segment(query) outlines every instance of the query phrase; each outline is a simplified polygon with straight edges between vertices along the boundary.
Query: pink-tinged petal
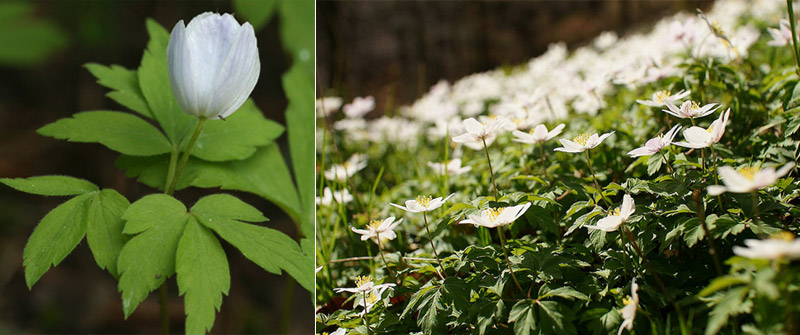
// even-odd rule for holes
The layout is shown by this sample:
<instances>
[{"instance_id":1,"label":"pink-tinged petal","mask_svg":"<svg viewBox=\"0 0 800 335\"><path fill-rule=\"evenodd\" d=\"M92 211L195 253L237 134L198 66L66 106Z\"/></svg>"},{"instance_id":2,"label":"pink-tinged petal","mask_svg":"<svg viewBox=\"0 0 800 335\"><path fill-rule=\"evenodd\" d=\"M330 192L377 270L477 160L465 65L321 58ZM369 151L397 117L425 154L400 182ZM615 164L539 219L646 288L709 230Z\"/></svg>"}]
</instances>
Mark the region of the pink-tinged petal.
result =
<instances>
[{"instance_id":1,"label":"pink-tinged petal","mask_svg":"<svg viewBox=\"0 0 800 335\"><path fill-rule=\"evenodd\" d=\"M370 234L370 230L358 229L354 227L351 227L351 230L356 233L363 235L368 234Z\"/></svg>"},{"instance_id":2,"label":"pink-tinged petal","mask_svg":"<svg viewBox=\"0 0 800 335\"><path fill-rule=\"evenodd\" d=\"M535 126L533 133L532 134L532 138L538 141L542 141L547 139L548 133L546 126L542 124Z\"/></svg>"},{"instance_id":3,"label":"pink-tinged petal","mask_svg":"<svg viewBox=\"0 0 800 335\"><path fill-rule=\"evenodd\" d=\"M472 134L483 134L484 132L484 127L482 123L473 118L469 118L465 120L464 119L463 124L464 126L467 131L468 132Z\"/></svg>"},{"instance_id":4,"label":"pink-tinged petal","mask_svg":"<svg viewBox=\"0 0 800 335\"><path fill-rule=\"evenodd\" d=\"M723 186L719 185L712 185L707 187L707 191L709 195L714 196L720 195L721 194L727 192L727 188Z\"/></svg>"},{"instance_id":5,"label":"pink-tinged petal","mask_svg":"<svg viewBox=\"0 0 800 335\"><path fill-rule=\"evenodd\" d=\"M474 135L470 133L466 133L459 135L452 138L453 142L460 143L467 143L472 142L479 141L479 138L478 138Z\"/></svg>"},{"instance_id":6,"label":"pink-tinged petal","mask_svg":"<svg viewBox=\"0 0 800 335\"><path fill-rule=\"evenodd\" d=\"M708 147L711 143L711 136L708 131L700 127L693 126L683 132L683 135L687 142L694 148L699 148Z\"/></svg>"},{"instance_id":7,"label":"pink-tinged petal","mask_svg":"<svg viewBox=\"0 0 800 335\"><path fill-rule=\"evenodd\" d=\"M664 147L665 146L671 143L676 135L677 135L677 131L682 127L679 125L674 125L663 137L663 142L665 143Z\"/></svg>"},{"instance_id":8,"label":"pink-tinged petal","mask_svg":"<svg viewBox=\"0 0 800 335\"><path fill-rule=\"evenodd\" d=\"M623 220L627 220L631 214L635 213L635 204L633 199L630 195L626 194L623 197L623 201L620 210L620 217L624 218L623 219Z\"/></svg>"},{"instance_id":9,"label":"pink-tinged petal","mask_svg":"<svg viewBox=\"0 0 800 335\"><path fill-rule=\"evenodd\" d=\"M753 188L753 181L750 180L743 176L738 172L729 166L723 166L718 168L718 173L723 182L730 192L739 193L743 193L750 192Z\"/></svg>"},{"instance_id":10,"label":"pink-tinged petal","mask_svg":"<svg viewBox=\"0 0 800 335\"><path fill-rule=\"evenodd\" d=\"M651 155L655 152L645 147L642 147L631 150L626 154L630 156L633 157L647 156Z\"/></svg>"},{"instance_id":11,"label":"pink-tinged petal","mask_svg":"<svg viewBox=\"0 0 800 335\"><path fill-rule=\"evenodd\" d=\"M661 138L656 137L649 140L645 143L644 147L648 149L653 153L657 152L658 151L663 148Z\"/></svg>"}]
</instances>

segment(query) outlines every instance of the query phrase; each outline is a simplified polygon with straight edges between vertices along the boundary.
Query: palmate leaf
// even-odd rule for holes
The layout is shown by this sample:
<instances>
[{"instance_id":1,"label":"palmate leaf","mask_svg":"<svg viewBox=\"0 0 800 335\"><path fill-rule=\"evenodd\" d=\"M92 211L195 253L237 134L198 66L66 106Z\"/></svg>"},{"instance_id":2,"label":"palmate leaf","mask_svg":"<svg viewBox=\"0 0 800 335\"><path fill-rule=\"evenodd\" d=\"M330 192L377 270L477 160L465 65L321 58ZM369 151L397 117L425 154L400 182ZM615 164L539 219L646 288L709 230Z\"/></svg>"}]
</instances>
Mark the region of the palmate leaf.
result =
<instances>
[{"instance_id":1,"label":"palmate leaf","mask_svg":"<svg viewBox=\"0 0 800 335\"><path fill-rule=\"evenodd\" d=\"M126 238L122 233L122 213L129 205L127 199L112 189L100 190L94 185L85 180L64 176L39 176L30 178L0 179L2 183L21 191L34 194L58 196L77 195L48 213L34 230L26 245L23 255L23 264L25 268L26 283L30 289L51 266L56 266L75 248L85 235L98 266L109 271L113 276L117 277L116 260Z\"/></svg>"},{"instance_id":2,"label":"palmate leaf","mask_svg":"<svg viewBox=\"0 0 800 335\"><path fill-rule=\"evenodd\" d=\"M301 225L304 236L312 236L314 232L314 220L315 192L314 135L314 129L308 125L315 123L314 114L314 91L312 82L308 78L303 68L296 63L283 77L283 87L289 102L286 114L286 121L289 129L288 136L289 144L296 184L300 199Z\"/></svg>"},{"instance_id":3,"label":"palmate leaf","mask_svg":"<svg viewBox=\"0 0 800 335\"><path fill-rule=\"evenodd\" d=\"M179 241L188 217L186 209L181 202L169 196L162 194L152 194L132 203L122 216L125 221L124 233L129 235L138 234L130 239L121 250L118 260L118 268L121 274L118 287L122 294L123 310L126 318L132 313L149 292L157 288L170 276L175 272L175 256Z\"/></svg>"},{"instance_id":4,"label":"palmate leaf","mask_svg":"<svg viewBox=\"0 0 800 335\"><path fill-rule=\"evenodd\" d=\"M190 159L177 186L179 190L189 186L208 188L219 187L226 190L237 190L256 194L272 202L280 207L295 220L299 222L301 210L295 187L292 181L291 175L276 144L272 144L260 148L252 156L244 160L221 162L209 162L197 159ZM155 157L144 157L122 156L116 162L118 167L125 169L127 177L137 177L137 180L149 186L163 190L168 166L167 157L163 156Z\"/></svg>"},{"instance_id":5,"label":"palmate leaf","mask_svg":"<svg viewBox=\"0 0 800 335\"><path fill-rule=\"evenodd\" d=\"M84 66L98 79L98 83L113 90L105 95L121 105L131 109L150 119L154 117L148 106L147 102L144 98L139 85L138 75L136 71L127 69L118 65L106 66L94 63L89 63Z\"/></svg>"},{"instance_id":6,"label":"palmate leaf","mask_svg":"<svg viewBox=\"0 0 800 335\"><path fill-rule=\"evenodd\" d=\"M241 251L243 255L269 272L279 274L283 270L296 279L298 283L309 291L313 290L314 284L313 260L305 256L296 242L285 234L276 230L243 222L261 222L266 220L255 208L230 195L217 194L202 198L191 209L200 223L213 230L221 237ZM220 211L220 207L224 207L228 210Z\"/></svg>"},{"instance_id":7,"label":"palmate leaf","mask_svg":"<svg viewBox=\"0 0 800 335\"><path fill-rule=\"evenodd\" d=\"M185 311L186 315L185 330L186 334L204 334L212 328L215 318L215 312L220 309L222 302L222 294L227 295L230 287L230 279L229 268L226 256L219 242L212 232L205 227L197 223L196 219L190 219L187 223L177 248L176 263L177 281L180 294L185 296Z\"/></svg>"},{"instance_id":8,"label":"palmate leaf","mask_svg":"<svg viewBox=\"0 0 800 335\"><path fill-rule=\"evenodd\" d=\"M127 155L140 156L150 156L171 152L171 146L166 137L153 126L140 118L131 114L119 112L105 111L81 112L70 118L65 118L38 129L39 134L60 139L66 139L72 142L99 143L111 149Z\"/></svg>"}]
</instances>

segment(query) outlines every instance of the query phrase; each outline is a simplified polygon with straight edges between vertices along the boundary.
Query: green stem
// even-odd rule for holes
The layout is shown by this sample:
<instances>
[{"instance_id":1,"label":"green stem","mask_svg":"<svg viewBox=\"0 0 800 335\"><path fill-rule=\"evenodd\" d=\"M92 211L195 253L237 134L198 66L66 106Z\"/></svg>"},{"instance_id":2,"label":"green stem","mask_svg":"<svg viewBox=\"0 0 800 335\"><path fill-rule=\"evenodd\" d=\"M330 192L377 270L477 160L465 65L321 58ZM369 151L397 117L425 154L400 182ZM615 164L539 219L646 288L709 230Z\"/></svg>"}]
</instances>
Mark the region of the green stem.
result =
<instances>
[{"instance_id":1,"label":"green stem","mask_svg":"<svg viewBox=\"0 0 800 335\"><path fill-rule=\"evenodd\" d=\"M289 276L285 276L286 279L283 294L284 294L283 301L282 319L279 325L279 332L282 334L288 334L289 325L291 317L292 309L292 304L294 300L293 294L294 296L295 280Z\"/></svg>"},{"instance_id":2,"label":"green stem","mask_svg":"<svg viewBox=\"0 0 800 335\"><path fill-rule=\"evenodd\" d=\"M367 296L366 292L362 292L362 297L364 305L364 312L362 315L362 320L366 328L368 334L370 335L372 334L372 330L370 328L366 318L367 298L366 300Z\"/></svg>"},{"instance_id":3,"label":"green stem","mask_svg":"<svg viewBox=\"0 0 800 335\"><path fill-rule=\"evenodd\" d=\"M589 168L595 185L602 198L609 208L611 207L611 203L605 197L593 170L591 156L590 158L589 150L585 151Z\"/></svg>"},{"instance_id":4,"label":"green stem","mask_svg":"<svg viewBox=\"0 0 800 335\"><path fill-rule=\"evenodd\" d=\"M495 201L499 200L498 192L492 167L490 158L489 156L487 144L486 145L485 139L482 139L484 150L488 164L488 165L490 172L492 183L494 190Z\"/></svg>"},{"instance_id":5,"label":"green stem","mask_svg":"<svg viewBox=\"0 0 800 335\"><path fill-rule=\"evenodd\" d=\"M190 156L191 151L196 143L199 136L203 129L207 119L200 116L194 132L186 148L186 150L180 160L171 183L170 183L168 188L165 190L165 194L172 195L176 187L185 166Z\"/></svg>"},{"instance_id":6,"label":"green stem","mask_svg":"<svg viewBox=\"0 0 800 335\"><path fill-rule=\"evenodd\" d=\"M167 189L171 186L175 177L175 172L179 154L179 148L174 148L170 155L170 159L168 169L166 182L164 186L165 194Z\"/></svg>"},{"instance_id":7,"label":"green stem","mask_svg":"<svg viewBox=\"0 0 800 335\"><path fill-rule=\"evenodd\" d=\"M390 268L390 267L383 254L382 247L381 239L380 238L379 233L376 233L377 242L380 256L383 261L390 276L394 279L395 277L393 273Z\"/></svg>"},{"instance_id":8,"label":"green stem","mask_svg":"<svg viewBox=\"0 0 800 335\"><path fill-rule=\"evenodd\" d=\"M441 272L437 271L441 279L444 279L444 271L445 271L441 260L437 252L434 244L432 239L432 235L430 232L426 214L426 212L423 212L423 215L425 226L429 239L433 252L440 266L441 270Z\"/></svg>"},{"instance_id":9,"label":"green stem","mask_svg":"<svg viewBox=\"0 0 800 335\"><path fill-rule=\"evenodd\" d=\"M703 229L710 248L709 253L711 254L717 274L721 277L723 274L721 264L718 258L718 252L715 245L714 239L711 234L706 221L705 213L703 203L702 203L699 190L693 190L693 198L695 202L696 210L699 220Z\"/></svg>"},{"instance_id":10,"label":"green stem","mask_svg":"<svg viewBox=\"0 0 800 335\"><path fill-rule=\"evenodd\" d=\"M661 155L663 159L667 165L668 171L668 173L672 174L674 173L674 169L672 167L670 163L663 152L664 151L659 150L659 152Z\"/></svg>"},{"instance_id":11,"label":"green stem","mask_svg":"<svg viewBox=\"0 0 800 335\"><path fill-rule=\"evenodd\" d=\"M546 157L545 154L543 147L543 143L541 142L540 141L539 145L541 157L542 164L542 168L545 176L549 181L550 179L550 177L547 171Z\"/></svg>"},{"instance_id":12,"label":"green stem","mask_svg":"<svg viewBox=\"0 0 800 335\"><path fill-rule=\"evenodd\" d=\"M793 8L792 0L787 0L787 9L789 17L790 25L792 36L792 47L796 62L797 67L796 70L800 76L800 50L798 50L798 41L796 31L796 26Z\"/></svg>"},{"instance_id":13,"label":"green stem","mask_svg":"<svg viewBox=\"0 0 800 335\"><path fill-rule=\"evenodd\" d=\"M510 272L513 280L516 286L520 291L520 292L524 292L516 277L513 270L511 265L509 256L505 244L503 235L504 235L502 226L498 226L498 233L503 251L505 257L507 261L507 265Z\"/></svg>"}]
</instances>

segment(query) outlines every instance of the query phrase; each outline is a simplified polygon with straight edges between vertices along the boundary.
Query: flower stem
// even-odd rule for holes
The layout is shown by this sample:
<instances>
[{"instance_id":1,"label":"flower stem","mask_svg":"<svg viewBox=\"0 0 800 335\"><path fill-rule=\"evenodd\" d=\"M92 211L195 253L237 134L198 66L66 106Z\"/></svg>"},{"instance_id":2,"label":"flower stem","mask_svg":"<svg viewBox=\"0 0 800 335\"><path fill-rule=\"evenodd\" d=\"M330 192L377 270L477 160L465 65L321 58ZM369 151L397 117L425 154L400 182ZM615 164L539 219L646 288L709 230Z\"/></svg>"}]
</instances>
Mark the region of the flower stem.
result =
<instances>
[{"instance_id":1,"label":"flower stem","mask_svg":"<svg viewBox=\"0 0 800 335\"><path fill-rule=\"evenodd\" d=\"M159 291L160 317L161 317L161 334L170 334L169 317L168 292L167 287L167 283L166 281L160 286Z\"/></svg>"},{"instance_id":2,"label":"flower stem","mask_svg":"<svg viewBox=\"0 0 800 335\"><path fill-rule=\"evenodd\" d=\"M178 164L173 178L171 179L172 181L169 185L165 192L168 195L172 195L176 187L185 166L188 161L191 151L196 143L199 136L203 129L207 119L200 116L194 132L187 146L185 151Z\"/></svg>"},{"instance_id":3,"label":"flower stem","mask_svg":"<svg viewBox=\"0 0 800 335\"><path fill-rule=\"evenodd\" d=\"M592 176L596 187L602 198L609 208L611 207L611 204L605 197L593 170L591 156L590 158L589 150L584 151L586 154L588 166L590 170Z\"/></svg>"},{"instance_id":4,"label":"flower stem","mask_svg":"<svg viewBox=\"0 0 800 335\"><path fill-rule=\"evenodd\" d=\"M756 220L757 221L761 221L759 208L758 207L759 203L758 198L757 191L751 191L751 196L754 214L754 224Z\"/></svg>"},{"instance_id":5,"label":"flower stem","mask_svg":"<svg viewBox=\"0 0 800 335\"><path fill-rule=\"evenodd\" d=\"M667 165L668 171L668 173L672 174L674 173L674 169L672 167L670 163L663 152L664 151L659 150L659 152L661 155L663 159Z\"/></svg>"},{"instance_id":6,"label":"flower stem","mask_svg":"<svg viewBox=\"0 0 800 335\"><path fill-rule=\"evenodd\" d=\"M364 307L365 309L361 316L364 324L367 331L367 334L372 334L372 332L367 321L366 316L367 297L367 293L366 292L362 292L362 298L364 303Z\"/></svg>"},{"instance_id":7,"label":"flower stem","mask_svg":"<svg viewBox=\"0 0 800 335\"><path fill-rule=\"evenodd\" d=\"M723 274L721 264L718 258L718 252L716 248L714 240L706 223L704 208L701 199L699 190L693 190L693 196L699 221L700 221L710 248L709 253L711 254L717 274L721 277Z\"/></svg>"},{"instance_id":8,"label":"flower stem","mask_svg":"<svg viewBox=\"0 0 800 335\"><path fill-rule=\"evenodd\" d=\"M543 147L543 143L541 142L540 141L539 145L541 157L542 169L546 178L550 181L550 177L547 171L546 157L545 154Z\"/></svg>"},{"instance_id":9,"label":"flower stem","mask_svg":"<svg viewBox=\"0 0 800 335\"><path fill-rule=\"evenodd\" d=\"M673 306L677 313L682 330L685 328L685 321L682 315L681 309L675 301L673 297L666 287L658 274L653 269L645 255L640 248L633 235L630 229L624 224L622 227L626 233L628 237L629 242L642 260L642 262L645 266L648 272L652 274L658 285Z\"/></svg>"},{"instance_id":10,"label":"flower stem","mask_svg":"<svg viewBox=\"0 0 800 335\"><path fill-rule=\"evenodd\" d=\"M444 279L444 271L445 271L441 260L436 250L435 246L433 242L432 235L430 232L426 214L426 212L423 212L423 215L425 226L429 239L433 252L440 266L441 270L441 272L437 271L441 279Z\"/></svg>"},{"instance_id":11,"label":"flower stem","mask_svg":"<svg viewBox=\"0 0 800 335\"><path fill-rule=\"evenodd\" d=\"M513 280L515 284L520 291L520 292L524 292L516 277L514 273L511 265L509 256L505 244L503 235L504 235L503 227L502 226L498 226L498 233L503 251L505 257L507 261L508 268L511 274Z\"/></svg>"},{"instance_id":12,"label":"flower stem","mask_svg":"<svg viewBox=\"0 0 800 335\"><path fill-rule=\"evenodd\" d=\"M786 0L787 4L787 8L789 19L792 37L792 46L793 52L795 56L796 64L797 66L796 71L800 76L800 50L798 50L798 41L796 31L796 26L793 8L792 0Z\"/></svg>"},{"instance_id":13,"label":"flower stem","mask_svg":"<svg viewBox=\"0 0 800 335\"><path fill-rule=\"evenodd\" d=\"M390 268L390 267L383 254L382 247L382 245L379 232L376 232L376 237L379 250L379 254L385 265L388 273L393 279L396 278Z\"/></svg>"},{"instance_id":14,"label":"flower stem","mask_svg":"<svg viewBox=\"0 0 800 335\"><path fill-rule=\"evenodd\" d=\"M487 144L486 143L484 138L482 141L488 165L490 172L492 183L494 190L495 201L499 200L498 192L492 167L490 158L489 156Z\"/></svg>"}]
</instances>

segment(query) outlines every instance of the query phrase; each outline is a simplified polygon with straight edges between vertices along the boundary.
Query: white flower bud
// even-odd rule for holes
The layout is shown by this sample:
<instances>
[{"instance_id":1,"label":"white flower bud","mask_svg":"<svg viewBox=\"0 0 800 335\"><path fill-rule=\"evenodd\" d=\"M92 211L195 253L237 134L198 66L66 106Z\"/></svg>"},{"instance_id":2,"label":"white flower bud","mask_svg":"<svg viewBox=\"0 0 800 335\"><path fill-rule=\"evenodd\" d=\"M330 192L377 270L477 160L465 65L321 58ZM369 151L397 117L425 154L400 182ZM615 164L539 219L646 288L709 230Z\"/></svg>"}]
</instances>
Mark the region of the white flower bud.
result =
<instances>
[{"instance_id":1,"label":"white flower bud","mask_svg":"<svg viewBox=\"0 0 800 335\"><path fill-rule=\"evenodd\" d=\"M223 15L207 12L194 17L185 27L183 20L179 21L172 30L167 50L167 65L171 87L178 104L185 113L199 117L223 119L237 110L246 100L251 93L257 81L260 71L260 64L256 40L252 26L248 22L241 25L229 14Z\"/></svg>"}]
</instances>

